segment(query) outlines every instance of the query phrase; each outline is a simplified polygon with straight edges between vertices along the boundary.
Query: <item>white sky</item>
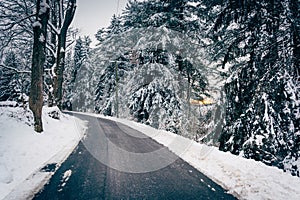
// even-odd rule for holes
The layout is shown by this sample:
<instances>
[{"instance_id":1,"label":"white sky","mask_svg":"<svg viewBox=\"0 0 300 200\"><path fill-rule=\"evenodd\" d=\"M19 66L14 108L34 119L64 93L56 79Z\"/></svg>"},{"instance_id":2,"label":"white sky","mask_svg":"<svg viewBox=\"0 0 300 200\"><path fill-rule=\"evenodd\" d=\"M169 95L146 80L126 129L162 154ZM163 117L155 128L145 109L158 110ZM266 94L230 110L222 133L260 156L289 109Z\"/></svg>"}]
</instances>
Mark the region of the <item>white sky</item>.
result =
<instances>
[{"instance_id":1,"label":"white sky","mask_svg":"<svg viewBox=\"0 0 300 200\"><path fill-rule=\"evenodd\" d=\"M77 0L77 8L72 26L80 29L80 35L89 35L93 41L94 42L96 41L95 40L94 36L98 29L102 27L106 27L109 25L111 18L113 14L117 14L118 1L119 1L119 11L118 13L121 14L125 7L128 0Z\"/></svg>"}]
</instances>

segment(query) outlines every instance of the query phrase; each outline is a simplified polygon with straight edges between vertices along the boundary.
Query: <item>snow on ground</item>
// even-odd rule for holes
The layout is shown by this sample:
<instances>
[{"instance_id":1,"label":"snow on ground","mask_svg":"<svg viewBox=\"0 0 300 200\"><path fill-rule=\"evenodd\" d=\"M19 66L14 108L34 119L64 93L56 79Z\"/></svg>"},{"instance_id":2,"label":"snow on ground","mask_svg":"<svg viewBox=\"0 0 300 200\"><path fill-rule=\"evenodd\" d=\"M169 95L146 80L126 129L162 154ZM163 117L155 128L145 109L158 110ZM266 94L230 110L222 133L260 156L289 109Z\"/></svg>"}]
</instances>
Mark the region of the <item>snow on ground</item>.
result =
<instances>
[{"instance_id":1,"label":"snow on ground","mask_svg":"<svg viewBox=\"0 0 300 200\"><path fill-rule=\"evenodd\" d=\"M28 196L39 189L49 179L54 172L42 172L40 169L47 164L58 163L54 168L58 168L60 163L69 155L78 143L81 138L86 127L83 122L71 116L60 114L60 120L56 120L48 116L48 113L52 113L53 108L44 108L43 113L44 127L45 131L41 134L35 133L32 126L27 125L32 123L31 114L21 108L6 107L11 104L4 105L0 105L0 199L21 199ZM300 179L282 171L277 168L267 166L262 163L247 159L220 151L216 148L203 145L169 132L155 129L151 127L128 120L101 116L93 114L88 114L97 117L107 118L122 123L142 132L167 147L172 151L197 169L202 172L240 199L254 200L265 199L270 199L274 200L279 199L299 199L300 193ZM62 188L71 175L73 171L66 171L62 183Z\"/></svg>"},{"instance_id":2,"label":"snow on ground","mask_svg":"<svg viewBox=\"0 0 300 200\"><path fill-rule=\"evenodd\" d=\"M169 132L155 129L146 125L123 119L109 117L105 117L98 115L93 115L102 118L107 118L127 125L147 135L167 147L173 152L220 185L232 194L240 199L255 200L267 200L265 199L280 200L286 199L293 200L298 200L300 196L300 178L291 176L290 173L286 173L275 167L271 167L259 162L234 155L228 152L219 151L216 147L207 146Z\"/></svg>"},{"instance_id":3,"label":"snow on ground","mask_svg":"<svg viewBox=\"0 0 300 200\"><path fill-rule=\"evenodd\" d=\"M14 103L5 102L0 104L0 199L18 199L22 197L30 195L30 193L37 189L51 177L51 173L44 172L40 172L40 169L47 164L56 163L55 167L58 167L61 163L73 150L75 148L82 137L84 130L84 125L82 121L74 117L60 113L60 120L54 119L48 116L47 114L59 109L55 108L43 108L43 116L44 132L40 134L33 131L32 118L30 111L20 108L15 107Z\"/></svg>"}]
</instances>

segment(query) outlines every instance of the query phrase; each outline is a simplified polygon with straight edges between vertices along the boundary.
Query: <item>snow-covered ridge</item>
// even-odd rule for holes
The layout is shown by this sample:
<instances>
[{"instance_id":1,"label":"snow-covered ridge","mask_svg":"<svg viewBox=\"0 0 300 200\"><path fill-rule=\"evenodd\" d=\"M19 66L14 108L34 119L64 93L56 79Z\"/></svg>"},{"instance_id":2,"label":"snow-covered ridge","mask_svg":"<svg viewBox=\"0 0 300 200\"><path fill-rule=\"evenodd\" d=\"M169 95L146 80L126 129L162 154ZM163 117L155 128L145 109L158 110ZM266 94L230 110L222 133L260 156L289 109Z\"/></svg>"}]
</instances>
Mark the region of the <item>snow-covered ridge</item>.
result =
<instances>
[{"instance_id":1,"label":"snow-covered ridge","mask_svg":"<svg viewBox=\"0 0 300 200\"><path fill-rule=\"evenodd\" d=\"M105 118L122 123L147 135L167 147L173 152L179 156L200 171L219 184L230 193L240 199L252 200L263 199L269 199L276 200L289 199L294 200L299 199L300 193L300 178L292 176L275 167L271 167L257 161L234 155L228 152L219 151L217 148L201 144L170 132L155 129L149 126L124 119L109 117L93 114L87 114L89 115L101 118ZM183 151L180 146L173 144L183 144L188 147Z\"/></svg>"},{"instance_id":2,"label":"snow-covered ridge","mask_svg":"<svg viewBox=\"0 0 300 200\"><path fill-rule=\"evenodd\" d=\"M43 107L43 112L44 132L40 134L34 132L32 124L32 116L29 110L18 107L9 107L12 103L7 102L1 104L0 109L0 193L0 199L24 199L40 187L51 177L52 172L40 172L40 169L46 165L55 163L57 168L64 159L66 159L76 146L82 137L84 130L83 122L76 118L68 115L62 114L56 107L52 108ZM54 111L57 111L60 118L59 120L53 119L48 115Z\"/></svg>"}]
</instances>

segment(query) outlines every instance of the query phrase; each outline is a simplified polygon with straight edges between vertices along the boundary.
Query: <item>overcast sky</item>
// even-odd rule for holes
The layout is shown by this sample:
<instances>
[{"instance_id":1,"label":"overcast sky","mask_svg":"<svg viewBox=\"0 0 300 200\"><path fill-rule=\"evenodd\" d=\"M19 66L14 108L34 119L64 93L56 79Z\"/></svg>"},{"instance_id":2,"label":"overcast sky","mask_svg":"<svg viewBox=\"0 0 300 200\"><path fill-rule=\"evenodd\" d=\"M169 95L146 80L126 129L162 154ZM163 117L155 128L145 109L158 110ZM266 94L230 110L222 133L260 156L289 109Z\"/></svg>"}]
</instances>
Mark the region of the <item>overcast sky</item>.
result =
<instances>
[{"instance_id":1,"label":"overcast sky","mask_svg":"<svg viewBox=\"0 0 300 200\"><path fill-rule=\"evenodd\" d=\"M90 35L94 41L94 35L97 31L99 28L108 26L111 18L113 14L117 14L117 9L118 1L119 1L119 15L125 7L127 2L127 0L81 0L77 0L77 8L72 26L80 29L80 35Z\"/></svg>"}]
</instances>

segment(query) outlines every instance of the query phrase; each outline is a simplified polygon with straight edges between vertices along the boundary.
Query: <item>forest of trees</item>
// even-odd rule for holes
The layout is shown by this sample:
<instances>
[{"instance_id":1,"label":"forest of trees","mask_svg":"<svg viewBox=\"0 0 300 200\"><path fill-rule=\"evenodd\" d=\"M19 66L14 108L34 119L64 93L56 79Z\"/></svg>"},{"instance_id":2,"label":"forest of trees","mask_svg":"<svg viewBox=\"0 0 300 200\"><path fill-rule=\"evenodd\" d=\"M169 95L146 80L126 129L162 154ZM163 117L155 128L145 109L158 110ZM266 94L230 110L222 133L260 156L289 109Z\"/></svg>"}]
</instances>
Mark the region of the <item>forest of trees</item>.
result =
<instances>
[{"instance_id":1,"label":"forest of trees","mask_svg":"<svg viewBox=\"0 0 300 200\"><path fill-rule=\"evenodd\" d=\"M47 104L61 108L100 113L114 116L118 115L193 138L198 141L210 141L224 151L250 158L290 171L292 175L299 176L300 138L300 31L300 0L264 0L260 1L246 0L160 0L130 1L121 15L112 17L110 26L100 29L95 35L98 41L98 46L92 50L90 37L76 37L77 32L69 27L77 5L75 0L39 0L1 0L0 5L0 101L8 100L17 101L22 106L29 103L36 116L40 115L41 106ZM216 98L216 105L195 111L189 104L190 98L199 99L204 96ZM37 122L35 129L42 132L42 125Z\"/></svg>"},{"instance_id":2,"label":"forest of trees","mask_svg":"<svg viewBox=\"0 0 300 200\"><path fill-rule=\"evenodd\" d=\"M44 100L48 100L50 106L56 105L61 108L62 106L62 88L65 63L65 56L67 41L67 34L75 13L76 7L76 0L60 0L56 1L44 0L26 0L22 1L14 0L5 0L0 2L1 18L0 28L1 46L1 83L3 82L1 94L1 100L15 100L24 102L26 96L29 97L29 106L33 113L35 124L35 130L42 133L43 129L41 116ZM27 73L27 76L21 76L22 73ZM30 84L23 84L29 81Z\"/></svg>"},{"instance_id":3,"label":"forest of trees","mask_svg":"<svg viewBox=\"0 0 300 200\"><path fill-rule=\"evenodd\" d=\"M299 168L297 164L300 154L300 132L299 103L300 47L299 1L291 0L284 1L266 0L264 1L225 1L220 4L221 9L213 27L213 34L218 45L214 45L216 59L221 58L223 67L228 63L230 64L229 77L225 85L226 99L226 123L220 138L220 150L229 151L235 154L240 154L247 158L250 158L291 171L293 175L299 176Z\"/></svg>"}]
</instances>

